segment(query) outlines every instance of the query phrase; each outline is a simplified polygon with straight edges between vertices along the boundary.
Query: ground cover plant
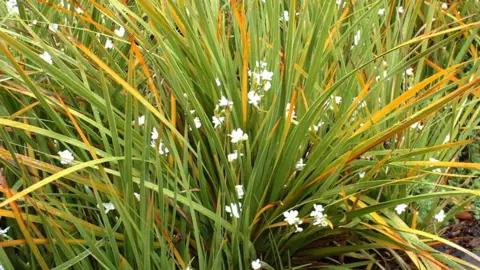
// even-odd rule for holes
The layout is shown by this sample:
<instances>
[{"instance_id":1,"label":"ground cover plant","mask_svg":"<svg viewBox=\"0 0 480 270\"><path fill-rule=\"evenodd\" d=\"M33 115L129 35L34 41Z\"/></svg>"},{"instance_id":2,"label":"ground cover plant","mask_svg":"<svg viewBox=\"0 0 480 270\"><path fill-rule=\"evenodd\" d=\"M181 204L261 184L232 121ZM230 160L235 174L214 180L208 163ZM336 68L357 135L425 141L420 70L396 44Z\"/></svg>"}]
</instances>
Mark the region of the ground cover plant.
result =
<instances>
[{"instance_id":1,"label":"ground cover plant","mask_svg":"<svg viewBox=\"0 0 480 270\"><path fill-rule=\"evenodd\" d=\"M477 215L479 194L477 143L480 120L479 1L293 0L135 0L8 0L0 2L0 200L0 263L4 269L466 269L475 268L480 256L442 237L445 225L458 222L460 217ZM440 244L459 251L472 260L467 261L434 248Z\"/></svg>"}]
</instances>

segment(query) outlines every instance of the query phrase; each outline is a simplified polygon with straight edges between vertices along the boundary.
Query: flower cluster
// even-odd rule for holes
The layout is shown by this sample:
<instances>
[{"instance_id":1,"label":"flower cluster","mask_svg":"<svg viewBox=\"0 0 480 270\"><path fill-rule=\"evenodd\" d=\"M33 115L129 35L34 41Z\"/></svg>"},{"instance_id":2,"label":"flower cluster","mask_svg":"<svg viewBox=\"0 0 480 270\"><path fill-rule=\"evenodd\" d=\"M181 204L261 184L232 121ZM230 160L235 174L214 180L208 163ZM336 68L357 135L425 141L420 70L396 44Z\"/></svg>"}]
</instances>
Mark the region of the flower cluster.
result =
<instances>
[{"instance_id":1,"label":"flower cluster","mask_svg":"<svg viewBox=\"0 0 480 270\"><path fill-rule=\"evenodd\" d=\"M193 119L194 123L196 129L197 127L197 129L201 127L202 126L200 118L197 116ZM192 115L196 112L195 110L191 110L190 112ZM189 129L190 130L192 130L191 126Z\"/></svg>"},{"instance_id":2,"label":"flower cluster","mask_svg":"<svg viewBox=\"0 0 480 270\"><path fill-rule=\"evenodd\" d=\"M264 61L256 61L255 67L253 71L251 70L248 71L248 76L252 78L252 90L249 91L247 95L248 99L248 103L258 108L260 102L263 96L262 93L268 91L271 87L271 82L273 78L273 72L267 70L268 64Z\"/></svg>"},{"instance_id":3,"label":"flower cluster","mask_svg":"<svg viewBox=\"0 0 480 270\"><path fill-rule=\"evenodd\" d=\"M60 163L64 165L70 164L74 161L74 157L72 153L68 150L63 150L65 151L59 151L58 154L60 157Z\"/></svg>"},{"instance_id":4,"label":"flower cluster","mask_svg":"<svg viewBox=\"0 0 480 270\"><path fill-rule=\"evenodd\" d=\"M446 215L444 210L442 208L434 217L434 219L438 222L443 222L445 219ZM405 211L408 207L408 205L406 204L400 204L395 207L395 210L398 215L399 215L405 212Z\"/></svg>"},{"instance_id":5,"label":"flower cluster","mask_svg":"<svg viewBox=\"0 0 480 270\"><path fill-rule=\"evenodd\" d=\"M232 203L230 204L225 206L225 211L235 218L239 218L240 217L240 213L242 209L242 203L238 202L239 203ZM235 191L236 191L238 199L242 199L244 195L244 190L243 185L236 185L235 187Z\"/></svg>"},{"instance_id":6,"label":"flower cluster","mask_svg":"<svg viewBox=\"0 0 480 270\"><path fill-rule=\"evenodd\" d=\"M240 217L240 213L242 209L242 203L238 202L240 203L231 203L231 204L226 206L225 208L226 212L227 212L232 216L236 218L238 218Z\"/></svg>"},{"instance_id":7,"label":"flower cluster","mask_svg":"<svg viewBox=\"0 0 480 270\"><path fill-rule=\"evenodd\" d=\"M103 206L105 213L105 214L109 214L107 213L116 209L113 203L109 202L110 203L104 203L100 204ZM97 207L100 208L100 205L98 204L97 203Z\"/></svg>"},{"instance_id":8,"label":"flower cluster","mask_svg":"<svg viewBox=\"0 0 480 270\"><path fill-rule=\"evenodd\" d=\"M221 126L224 122L226 118L226 113L225 109L220 110L220 108L229 108L233 106L233 101L228 100L225 96L222 95L215 109L215 114L212 118L212 122L214 125L215 129ZM216 82L218 86L221 86L221 82L217 77Z\"/></svg>"},{"instance_id":9,"label":"flower cluster","mask_svg":"<svg viewBox=\"0 0 480 270\"><path fill-rule=\"evenodd\" d=\"M310 214L310 215L313 219L313 223L312 224L316 226L325 227L329 225L329 222L326 214L324 214L325 209L324 209L322 205L318 204L319 205L315 204L313 205L314 209ZM284 221L285 221L290 225L296 226L295 227L295 232L302 232L303 228L298 225L304 224L303 223L303 222L298 216L298 211L294 210L290 210L283 213L284 217Z\"/></svg>"},{"instance_id":10,"label":"flower cluster","mask_svg":"<svg viewBox=\"0 0 480 270\"><path fill-rule=\"evenodd\" d=\"M328 226L328 222L327 215L324 214L324 209L322 205L313 204L314 209L310 215L314 220L313 225L318 225L322 227L324 227Z\"/></svg>"},{"instance_id":11,"label":"flower cluster","mask_svg":"<svg viewBox=\"0 0 480 270\"><path fill-rule=\"evenodd\" d=\"M295 226L296 230L295 232L302 232L303 230L303 228L298 225L300 225L304 222L298 217L299 212L295 210L291 210L283 213L283 214L285 218L284 220L290 225L291 225Z\"/></svg>"},{"instance_id":12,"label":"flower cluster","mask_svg":"<svg viewBox=\"0 0 480 270\"><path fill-rule=\"evenodd\" d=\"M6 227L5 229L1 229L0 227L0 236L6 235L10 228L11 227Z\"/></svg>"},{"instance_id":13,"label":"flower cluster","mask_svg":"<svg viewBox=\"0 0 480 270\"><path fill-rule=\"evenodd\" d=\"M18 8L17 1L15 0L8 0L4 3L6 4L7 10L9 13L18 14L19 14L19 10Z\"/></svg>"},{"instance_id":14,"label":"flower cluster","mask_svg":"<svg viewBox=\"0 0 480 270\"><path fill-rule=\"evenodd\" d=\"M156 148L156 141L159 137L159 134L157 129L155 128L154 127L151 133L151 147ZM165 155L169 153L169 150L162 141L163 140L160 140L158 146L158 151L160 155Z\"/></svg>"}]
</instances>

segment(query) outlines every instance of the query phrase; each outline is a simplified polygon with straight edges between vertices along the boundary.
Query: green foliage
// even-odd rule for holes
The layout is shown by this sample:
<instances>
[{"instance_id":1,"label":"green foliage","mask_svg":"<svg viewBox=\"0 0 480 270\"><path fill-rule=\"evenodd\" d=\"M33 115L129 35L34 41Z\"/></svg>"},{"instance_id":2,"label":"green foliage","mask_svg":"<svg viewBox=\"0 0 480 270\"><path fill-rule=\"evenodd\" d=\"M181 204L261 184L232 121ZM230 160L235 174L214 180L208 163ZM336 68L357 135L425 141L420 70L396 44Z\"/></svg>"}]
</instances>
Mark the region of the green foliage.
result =
<instances>
[{"instance_id":1,"label":"green foliage","mask_svg":"<svg viewBox=\"0 0 480 270\"><path fill-rule=\"evenodd\" d=\"M480 123L480 86L478 1L379 1L263 0L55 1L10 1L0 4L0 161L2 165L0 215L1 228L11 227L1 238L0 262L7 269L249 269L260 264L263 269L298 269L312 267L369 268L395 264L405 269L466 268L471 264L433 250L434 241L445 241L435 236L444 223L455 222L455 213L478 206L478 144L472 144ZM407 204L404 213L395 209L400 204ZM458 159L467 150L472 158ZM475 259L480 258L455 246ZM437 216L444 209L445 220ZM457 184L464 180L472 185Z\"/></svg>"}]
</instances>

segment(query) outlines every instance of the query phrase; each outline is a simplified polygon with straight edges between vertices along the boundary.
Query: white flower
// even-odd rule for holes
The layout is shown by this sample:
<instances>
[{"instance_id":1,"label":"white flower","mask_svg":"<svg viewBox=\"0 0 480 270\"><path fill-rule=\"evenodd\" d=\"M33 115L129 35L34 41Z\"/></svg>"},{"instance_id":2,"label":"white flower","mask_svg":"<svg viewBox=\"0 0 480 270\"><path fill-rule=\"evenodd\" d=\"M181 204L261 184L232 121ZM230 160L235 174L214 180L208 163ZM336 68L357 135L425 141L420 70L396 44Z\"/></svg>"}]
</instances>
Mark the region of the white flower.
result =
<instances>
[{"instance_id":1,"label":"white flower","mask_svg":"<svg viewBox=\"0 0 480 270\"><path fill-rule=\"evenodd\" d=\"M111 49L113 48L113 44L112 40L108 39L107 39L105 43L105 46L103 46L107 49Z\"/></svg>"},{"instance_id":2,"label":"white flower","mask_svg":"<svg viewBox=\"0 0 480 270\"><path fill-rule=\"evenodd\" d=\"M295 229L295 231L296 233L304 231L302 230L304 229L297 224L295 224L296 231Z\"/></svg>"},{"instance_id":3,"label":"white flower","mask_svg":"<svg viewBox=\"0 0 480 270\"><path fill-rule=\"evenodd\" d=\"M158 139L159 135L158 130L155 128L154 127L151 133L151 139L154 140Z\"/></svg>"},{"instance_id":4,"label":"white flower","mask_svg":"<svg viewBox=\"0 0 480 270\"><path fill-rule=\"evenodd\" d=\"M53 32L56 32L58 30L59 26L58 24L50 24L48 27L49 30Z\"/></svg>"},{"instance_id":5,"label":"white flower","mask_svg":"<svg viewBox=\"0 0 480 270\"><path fill-rule=\"evenodd\" d=\"M444 144L449 142L450 140L450 134L446 134L448 135L445 137L444 143L443 141Z\"/></svg>"},{"instance_id":6,"label":"white flower","mask_svg":"<svg viewBox=\"0 0 480 270\"><path fill-rule=\"evenodd\" d=\"M429 158L429 161L432 162L438 162L440 161L434 158Z\"/></svg>"},{"instance_id":7,"label":"white flower","mask_svg":"<svg viewBox=\"0 0 480 270\"><path fill-rule=\"evenodd\" d=\"M103 208L104 206L105 214L109 214L107 213L113 210L115 210L115 207L113 203L109 202L110 203L102 203ZM100 208L100 205L97 204L97 207Z\"/></svg>"},{"instance_id":8,"label":"white flower","mask_svg":"<svg viewBox=\"0 0 480 270\"><path fill-rule=\"evenodd\" d=\"M271 82L269 81L267 81L264 86L264 91L268 91L271 87Z\"/></svg>"},{"instance_id":9,"label":"white flower","mask_svg":"<svg viewBox=\"0 0 480 270\"><path fill-rule=\"evenodd\" d=\"M158 151L160 155L165 155L169 153L169 150L162 141L159 142ZM156 144L154 140L152 140L151 145L154 149L156 146Z\"/></svg>"},{"instance_id":10,"label":"white flower","mask_svg":"<svg viewBox=\"0 0 480 270\"><path fill-rule=\"evenodd\" d=\"M244 189L243 185L236 185L235 188L237 195L239 199L242 199L244 195Z\"/></svg>"},{"instance_id":11,"label":"white flower","mask_svg":"<svg viewBox=\"0 0 480 270\"><path fill-rule=\"evenodd\" d=\"M220 98L218 106L231 106L233 105L233 101L229 101L226 97L222 95L221 100Z\"/></svg>"},{"instance_id":12,"label":"white flower","mask_svg":"<svg viewBox=\"0 0 480 270\"><path fill-rule=\"evenodd\" d=\"M383 8L378 10L378 15L383 16L385 15L385 9Z\"/></svg>"},{"instance_id":13,"label":"white flower","mask_svg":"<svg viewBox=\"0 0 480 270\"><path fill-rule=\"evenodd\" d=\"M134 195L137 200L140 201L140 194L135 192Z\"/></svg>"},{"instance_id":14,"label":"white flower","mask_svg":"<svg viewBox=\"0 0 480 270\"><path fill-rule=\"evenodd\" d=\"M410 127L414 129L421 130L425 127L419 122L412 124Z\"/></svg>"},{"instance_id":15,"label":"white flower","mask_svg":"<svg viewBox=\"0 0 480 270\"><path fill-rule=\"evenodd\" d=\"M360 171L359 176L361 179L365 177L366 172L361 172Z\"/></svg>"},{"instance_id":16,"label":"white flower","mask_svg":"<svg viewBox=\"0 0 480 270\"><path fill-rule=\"evenodd\" d=\"M314 132L318 132L318 131L320 128L321 127L325 124L324 123L323 121L320 121L318 124L313 126L313 130ZM312 128L310 128L310 131L312 131Z\"/></svg>"},{"instance_id":17,"label":"white flower","mask_svg":"<svg viewBox=\"0 0 480 270\"><path fill-rule=\"evenodd\" d=\"M4 235L9 231L10 227L6 227L5 229L1 229L0 227L0 235Z\"/></svg>"},{"instance_id":18,"label":"white flower","mask_svg":"<svg viewBox=\"0 0 480 270\"><path fill-rule=\"evenodd\" d=\"M344 8L345 7L347 3L345 2L342 1L344 0L336 0L336 4L339 6L339 10L340 8ZM343 2L343 6L342 4Z\"/></svg>"},{"instance_id":19,"label":"white flower","mask_svg":"<svg viewBox=\"0 0 480 270\"><path fill-rule=\"evenodd\" d=\"M342 97L338 96L334 96L333 98L336 104L339 105L342 101Z\"/></svg>"},{"instance_id":20,"label":"white flower","mask_svg":"<svg viewBox=\"0 0 480 270\"><path fill-rule=\"evenodd\" d=\"M50 64L53 64L53 61L51 56L46 50L44 53L39 55L43 60Z\"/></svg>"},{"instance_id":21,"label":"white flower","mask_svg":"<svg viewBox=\"0 0 480 270\"><path fill-rule=\"evenodd\" d=\"M288 117L289 112L291 104L289 102L286 106L286 117ZM295 119L296 118L296 114L294 108L295 110L295 106L293 106L292 111L292 119Z\"/></svg>"},{"instance_id":22,"label":"white flower","mask_svg":"<svg viewBox=\"0 0 480 270\"><path fill-rule=\"evenodd\" d=\"M83 10L80 8L78 7L74 10L79 14L83 14Z\"/></svg>"},{"instance_id":23,"label":"white flower","mask_svg":"<svg viewBox=\"0 0 480 270\"><path fill-rule=\"evenodd\" d=\"M404 10L403 6L400 6L396 8L397 12L401 14L405 11Z\"/></svg>"},{"instance_id":24,"label":"white flower","mask_svg":"<svg viewBox=\"0 0 480 270\"><path fill-rule=\"evenodd\" d=\"M445 213L446 212L442 209L438 214L433 217L438 221L436 222L443 222L446 216Z\"/></svg>"},{"instance_id":25,"label":"white flower","mask_svg":"<svg viewBox=\"0 0 480 270\"><path fill-rule=\"evenodd\" d=\"M314 208L315 209L311 212L310 216L314 218L313 226L314 225L319 225L323 227L328 226L328 221L327 216L323 213L324 211L324 209L322 205L313 204Z\"/></svg>"},{"instance_id":26,"label":"white flower","mask_svg":"<svg viewBox=\"0 0 480 270\"><path fill-rule=\"evenodd\" d=\"M221 86L222 85L220 79L217 77L215 80L215 81L217 85L217 86Z\"/></svg>"},{"instance_id":27,"label":"white flower","mask_svg":"<svg viewBox=\"0 0 480 270\"><path fill-rule=\"evenodd\" d=\"M319 204L320 205L314 204L313 206L314 208L314 212L319 213L323 213L324 210L323 205Z\"/></svg>"},{"instance_id":28,"label":"white flower","mask_svg":"<svg viewBox=\"0 0 480 270\"><path fill-rule=\"evenodd\" d=\"M273 78L273 72L267 71L269 70L264 69L259 75L261 79L261 80L266 81L271 81Z\"/></svg>"},{"instance_id":29,"label":"white flower","mask_svg":"<svg viewBox=\"0 0 480 270\"><path fill-rule=\"evenodd\" d=\"M388 66L388 63L384 60L382 60L382 65L384 66Z\"/></svg>"},{"instance_id":30,"label":"white flower","mask_svg":"<svg viewBox=\"0 0 480 270\"><path fill-rule=\"evenodd\" d=\"M238 218L240 217L240 213L242 209L241 210L242 204L240 203L231 203L231 204L226 206L225 209L230 215L231 216L235 216L233 217Z\"/></svg>"},{"instance_id":31,"label":"white flower","mask_svg":"<svg viewBox=\"0 0 480 270\"><path fill-rule=\"evenodd\" d=\"M444 10L447 10L448 8L448 4L444 2L444 3L441 4L441 8Z\"/></svg>"},{"instance_id":32,"label":"white flower","mask_svg":"<svg viewBox=\"0 0 480 270\"><path fill-rule=\"evenodd\" d=\"M199 117L196 117L193 119L194 121L195 126L197 129L200 128L202 125Z\"/></svg>"},{"instance_id":33,"label":"white flower","mask_svg":"<svg viewBox=\"0 0 480 270\"><path fill-rule=\"evenodd\" d=\"M407 76L413 76L414 75L413 70L413 68L409 67L411 68L406 69L405 73L406 73Z\"/></svg>"},{"instance_id":34,"label":"white flower","mask_svg":"<svg viewBox=\"0 0 480 270\"><path fill-rule=\"evenodd\" d=\"M118 37L123 37L125 33L125 31L124 27L120 27L119 29L115 29L114 32Z\"/></svg>"},{"instance_id":35,"label":"white flower","mask_svg":"<svg viewBox=\"0 0 480 270\"><path fill-rule=\"evenodd\" d=\"M302 222L298 216L299 212L295 210L291 210L289 211L285 211L283 214L285 218L284 221L285 221L290 225L302 224Z\"/></svg>"},{"instance_id":36,"label":"white flower","mask_svg":"<svg viewBox=\"0 0 480 270\"><path fill-rule=\"evenodd\" d=\"M3 265L0 264L0 270L5 270L5 267L4 269Z\"/></svg>"},{"instance_id":37,"label":"white flower","mask_svg":"<svg viewBox=\"0 0 480 270\"><path fill-rule=\"evenodd\" d=\"M31 24L32 25L34 26L39 22L35 19L34 19Z\"/></svg>"},{"instance_id":38,"label":"white flower","mask_svg":"<svg viewBox=\"0 0 480 270\"><path fill-rule=\"evenodd\" d=\"M214 128L216 128L222 125L222 124L225 120L225 117L221 116L220 117L214 116L212 116L212 121L214 125Z\"/></svg>"},{"instance_id":39,"label":"white flower","mask_svg":"<svg viewBox=\"0 0 480 270\"><path fill-rule=\"evenodd\" d=\"M258 107L258 105L261 100L262 96L258 95L255 91L249 91L247 95L248 99L248 103L254 105L252 106Z\"/></svg>"},{"instance_id":40,"label":"white flower","mask_svg":"<svg viewBox=\"0 0 480 270\"><path fill-rule=\"evenodd\" d=\"M399 204L401 205L397 205L395 208L395 210L399 216L401 214L404 212L405 212L405 211L408 206L407 204Z\"/></svg>"},{"instance_id":41,"label":"white flower","mask_svg":"<svg viewBox=\"0 0 480 270\"><path fill-rule=\"evenodd\" d=\"M289 12L285 10L283 13L283 14L282 18L281 16L279 20L282 21L288 22L289 20Z\"/></svg>"},{"instance_id":42,"label":"white flower","mask_svg":"<svg viewBox=\"0 0 480 270\"><path fill-rule=\"evenodd\" d=\"M231 142L234 143L239 143L237 142L248 140L248 135L245 133L239 128L237 130L233 130L231 134L227 135L231 137Z\"/></svg>"},{"instance_id":43,"label":"white flower","mask_svg":"<svg viewBox=\"0 0 480 270\"><path fill-rule=\"evenodd\" d=\"M356 34L354 36L354 44L355 46L358 45L359 42L361 37L361 33L359 29Z\"/></svg>"},{"instance_id":44,"label":"white flower","mask_svg":"<svg viewBox=\"0 0 480 270\"><path fill-rule=\"evenodd\" d=\"M137 121L139 126L141 126L145 124L145 117L146 119L145 115L143 115L139 117Z\"/></svg>"},{"instance_id":45,"label":"white flower","mask_svg":"<svg viewBox=\"0 0 480 270\"><path fill-rule=\"evenodd\" d=\"M63 151L59 151L58 154L59 155L61 160L60 159L61 164L71 164L73 162L74 158L72 152L68 151L70 150L65 150Z\"/></svg>"},{"instance_id":46,"label":"white flower","mask_svg":"<svg viewBox=\"0 0 480 270\"><path fill-rule=\"evenodd\" d=\"M235 153L228 154L227 157L228 161L231 162L237 159L238 159L239 156L243 156L243 153L241 153L239 154L236 149L234 152Z\"/></svg>"},{"instance_id":47,"label":"white flower","mask_svg":"<svg viewBox=\"0 0 480 270\"><path fill-rule=\"evenodd\" d=\"M19 10L18 8L17 1L15 0L8 0L5 2L7 9L7 11L10 13L19 14Z\"/></svg>"},{"instance_id":48,"label":"white flower","mask_svg":"<svg viewBox=\"0 0 480 270\"><path fill-rule=\"evenodd\" d=\"M262 266L260 260L261 259L257 259L251 262L252 269L257 270L262 268Z\"/></svg>"},{"instance_id":49,"label":"white flower","mask_svg":"<svg viewBox=\"0 0 480 270\"><path fill-rule=\"evenodd\" d=\"M299 158L301 159L296 163L296 167L295 165L296 170L303 170L306 164L303 162L303 158Z\"/></svg>"}]
</instances>

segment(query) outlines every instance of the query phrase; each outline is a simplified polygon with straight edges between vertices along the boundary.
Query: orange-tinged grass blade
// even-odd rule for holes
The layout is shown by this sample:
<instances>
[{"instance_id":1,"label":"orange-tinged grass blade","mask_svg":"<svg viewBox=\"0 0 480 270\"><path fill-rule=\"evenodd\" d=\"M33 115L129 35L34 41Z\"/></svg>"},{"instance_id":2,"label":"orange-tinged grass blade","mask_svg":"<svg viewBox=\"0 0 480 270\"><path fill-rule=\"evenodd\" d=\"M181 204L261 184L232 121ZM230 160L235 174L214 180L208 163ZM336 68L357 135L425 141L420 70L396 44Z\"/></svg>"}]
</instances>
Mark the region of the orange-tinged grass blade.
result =
<instances>
[{"instance_id":1,"label":"orange-tinged grass blade","mask_svg":"<svg viewBox=\"0 0 480 270\"><path fill-rule=\"evenodd\" d=\"M256 214L252 223L250 227L251 228L257 223L260 218L261 215L266 211L271 208L275 206L281 205L281 202L273 202L275 203L271 203L265 206L257 213Z\"/></svg>"},{"instance_id":2,"label":"orange-tinged grass blade","mask_svg":"<svg viewBox=\"0 0 480 270\"><path fill-rule=\"evenodd\" d=\"M181 35L186 36L185 26L181 20L180 19L178 15L173 7L170 2L169 0L167 3L167 7L174 20L176 24L180 29Z\"/></svg>"},{"instance_id":3,"label":"orange-tinged grass blade","mask_svg":"<svg viewBox=\"0 0 480 270\"><path fill-rule=\"evenodd\" d=\"M64 169L44 162L34 159L30 157L19 154L15 154L15 158L24 166L35 168L52 174L58 173ZM102 183L95 183L94 188L107 194L111 195L115 194L120 196L121 194L120 192L113 189ZM64 177L70 180L77 182L81 184L91 186L90 180L84 178L77 174L72 173ZM0 147L0 157L10 162L15 162L9 151L5 150L4 148Z\"/></svg>"},{"instance_id":4,"label":"orange-tinged grass blade","mask_svg":"<svg viewBox=\"0 0 480 270\"><path fill-rule=\"evenodd\" d=\"M106 27L94 21L89 17L85 16L82 16L75 12L74 14L77 18L81 20L89 23L93 25L97 28L102 30L102 31L106 32L111 35L115 34L114 33L113 31ZM43 0L38 0L38 2L52 7L60 11L69 15L72 13L70 10L65 9L62 7L58 5L52 4L47 1ZM96 7L103 11L108 10L104 8L97 4ZM110 16L113 14L110 12L104 12L106 13ZM91 0L88 1L92 2ZM84 13L87 15L89 14Z\"/></svg>"},{"instance_id":5,"label":"orange-tinged grass blade","mask_svg":"<svg viewBox=\"0 0 480 270\"><path fill-rule=\"evenodd\" d=\"M332 30L331 30L327 39L324 46L324 52L328 46L332 44L333 37L335 34L338 28L339 28L342 26L342 22L344 21L346 17L349 12L349 7L346 7L343 11L339 19Z\"/></svg>"},{"instance_id":6,"label":"orange-tinged grass blade","mask_svg":"<svg viewBox=\"0 0 480 270\"><path fill-rule=\"evenodd\" d=\"M425 57L424 59L427 64L431 67L437 71L443 71L444 69L439 66L432 61ZM453 73L450 77L449 75L449 79L453 81L453 82L457 82L459 80ZM415 51L416 55L419 55L420 53Z\"/></svg>"},{"instance_id":7,"label":"orange-tinged grass blade","mask_svg":"<svg viewBox=\"0 0 480 270\"><path fill-rule=\"evenodd\" d=\"M408 102L406 103L405 107L408 106L409 106L418 101L427 97L439 89L445 84L449 81L450 81L452 76L458 72L456 70L451 76L447 76L444 78L439 82L423 93L418 96L413 98Z\"/></svg>"},{"instance_id":8,"label":"orange-tinged grass blade","mask_svg":"<svg viewBox=\"0 0 480 270\"><path fill-rule=\"evenodd\" d=\"M431 83L437 79L463 65L467 63L465 61L464 63L458 64L435 74L424 80L405 92L383 108L370 117L368 121L353 134L352 137L356 136L364 131L373 124L377 123L381 119L386 115L415 95L426 86Z\"/></svg>"},{"instance_id":9,"label":"orange-tinged grass blade","mask_svg":"<svg viewBox=\"0 0 480 270\"><path fill-rule=\"evenodd\" d=\"M478 268L478 264L476 265L474 265L466 261L451 255L444 253L445 254L441 254L451 260L469 267L472 269L474 269Z\"/></svg>"},{"instance_id":10,"label":"orange-tinged grass blade","mask_svg":"<svg viewBox=\"0 0 480 270\"><path fill-rule=\"evenodd\" d=\"M137 46L132 36L130 36L130 42L132 49L134 52L141 66L147 80L147 82L150 88L154 94L155 100L156 103L158 108L162 108L161 102L161 98L159 94L158 89L155 84L148 68L145 61L143 56Z\"/></svg>"},{"instance_id":11,"label":"orange-tinged grass blade","mask_svg":"<svg viewBox=\"0 0 480 270\"><path fill-rule=\"evenodd\" d=\"M24 239L18 239L14 240L4 241L0 242L0 247L4 248L7 247L13 247L22 246L27 244L27 241ZM40 238L36 238L31 240L37 245L41 245L54 244L57 242L56 239ZM64 242L68 245L79 245L83 246L87 245L87 244L86 240L82 239L63 239ZM160 242L154 242L153 245L154 248L158 248L162 246ZM122 247L126 244L123 242L115 242L118 246Z\"/></svg>"},{"instance_id":12,"label":"orange-tinged grass blade","mask_svg":"<svg viewBox=\"0 0 480 270\"><path fill-rule=\"evenodd\" d=\"M88 56L100 67L108 74L119 84L123 86L125 90L129 92L135 98L141 103L166 126L180 139L184 142L191 151L194 156L198 155L197 154L188 142L177 129L173 126L169 122L162 113L149 103L143 96L139 91L134 88L119 75L92 52L83 44L77 44L78 48Z\"/></svg>"},{"instance_id":13,"label":"orange-tinged grass blade","mask_svg":"<svg viewBox=\"0 0 480 270\"><path fill-rule=\"evenodd\" d=\"M0 208L6 206L6 205L19 199L54 181L56 181L65 176L69 174L80 170L88 167L92 167L100 164L106 162L116 161L124 159L124 157L109 157L90 161L81 163L78 164L63 170L40 181L26 188L0 203Z\"/></svg>"},{"instance_id":14,"label":"orange-tinged grass blade","mask_svg":"<svg viewBox=\"0 0 480 270\"><path fill-rule=\"evenodd\" d=\"M397 249L400 249L405 251L412 261L416 264L417 268L422 269L426 269L425 267L417 255L419 255L425 258L443 269L449 269L444 267L446 267L446 266L439 262L427 253L425 252L421 252L418 248L415 253L409 250L405 250L400 247L397 247ZM378 231L378 232L383 234L387 237L396 241L404 245L406 245L415 249L411 244L402 238L400 238L397 234L393 234L389 232L382 229L378 226L371 225L367 223L362 222L360 223L368 228Z\"/></svg>"},{"instance_id":15,"label":"orange-tinged grass blade","mask_svg":"<svg viewBox=\"0 0 480 270\"><path fill-rule=\"evenodd\" d=\"M387 139L400 132L414 123L419 121L436 112L441 108L441 104L445 104L452 100L458 99L465 95L469 93L468 89L480 81L480 78L478 78L463 86L451 93L431 103L426 107L417 113L420 117L404 121L400 125L394 126L390 130L390 131L375 141L366 146L361 149L356 151L353 156L349 161L351 161L357 158L375 146L381 143ZM475 89L470 89L470 92L474 90Z\"/></svg>"},{"instance_id":16,"label":"orange-tinged grass blade","mask_svg":"<svg viewBox=\"0 0 480 270\"><path fill-rule=\"evenodd\" d=\"M168 243L175 257L182 268L183 270L185 267L185 263L182 258L172 241L169 233L165 228L164 230L162 222L156 215L154 218L157 224L158 224L162 231L163 235L165 239Z\"/></svg>"},{"instance_id":17,"label":"orange-tinged grass blade","mask_svg":"<svg viewBox=\"0 0 480 270\"><path fill-rule=\"evenodd\" d=\"M392 150L391 152L387 153L384 158L383 158L376 164L375 165L372 169L367 172L364 178L364 179L368 179L382 167L390 158L393 152Z\"/></svg>"},{"instance_id":18,"label":"orange-tinged grass blade","mask_svg":"<svg viewBox=\"0 0 480 270\"><path fill-rule=\"evenodd\" d=\"M416 230L417 226L418 213L417 211L413 211L413 214L411 226L412 229Z\"/></svg>"},{"instance_id":19,"label":"orange-tinged grass blade","mask_svg":"<svg viewBox=\"0 0 480 270\"><path fill-rule=\"evenodd\" d=\"M397 227L399 228L395 228L395 230L401 231L421 236L425 237L441 242L462 252L468 255L479 262L480 262L480 257L472 252L464 248L459 245L445 239L441 237L422 231L413 229L406 227Z\"/></svg>"},{"instance_id":20,"label":"orange-tinged grass blade","mask_svg":"<svg viewBox=\"0 0 480 270\"><path fill-rule=\"evenodd\" d=\"M40 217L36 215L31 214L21 213L22 218L25 219L26 219L32 222L38 223L42 223L44 220ZM15 218L15 216L14 212L10 210L0 209L0 217L13 218ZM70 229L74 227L67 224L64 222L62 222L62 224L60 227L67 229L67 228ZM1 186L0 188L0 192L4 192L4 190ZM12 192L13 194L16 192Z\"/></svg>"},{"instance_id":21,"label":"orange-tinged grass blade","mask_svg":"<svg viewBox=\"0 0 480 270\"><path fill-rule=\"evenodd\" d=\"M244 128L246 128L247 114L248 110L247 109L247 105L248 75L247 77L248 69L249 45L248 35L246 25L245 15L244 11L240 12L235 0L229 0L232 7L234 15L236 19L240 29L242 40L243 49L242 62L241 90L242 98L242 120Z\"/></svg>"},{"instance_id":22,"label":"orange-tinged grass blade","mask_svg":"<svg viewBox=\"0 0 480 270\"><path fill-rule=\"evenodd\" d=\"M347 195L345 191L343 185L341 188L341 192L340 194L342 198L345 205L346 210L349 211L351 210L350 205L348 203Z\"/></svg>"},{"instance_id":23,"label":"orange-tinged grass blade","mask_svg":"<svg viewBox=\"0 0 480 270\"><path fill-rule=\"evenodd\" d=\"M76 228L72 225L69 225L69 223L76 222L85 227L89 230L102 233L104 232L104 228L98 226L90 223L81 219L71 216L69 213L63 212L49 205L44 202L40 201L27 197L29 201L31 201L33 205L35 205L37 210L42 210L51 215L58 216L66 221L55 221L56 225L68 230ZM32 222L41 223L45 221L39 217L29 214L21 213L22 217L24 217ZM15 218L15 213L8 210L0 209L0 217ZM116 239L124 241L124 237L121 233L114 232L113 234ZM0 192L5 192L5 191L0 185ZM17 192L11 191L14 196ZM25 197L18 200L24 201Z\"/></svg>"},{"instance_id":24,"label":"orange-tinged grass blade","mask_svg":"<svg viewBox=\"0 0 480 270\"><path fill-rule=\"evenodd\" d=\"M401 162L391 162L390 164L394 165L403 166L426 166L445 167L449 167L462 168L480 170L480 163L455 162L445 161L403 161Z\"/></svg>"},{"instance_id":25,"label":"orange-tinged grass blade","mask_svg":"<svg viewBox=\"0 0 480 270\"><path fill-rule=\"evenodd\" d=\"M22 216L22 213L16 202L14 200L10 200L9 204L13 212L18 225L24 237L34 256L37 260L41 268L45 270L49 269L37 246L34 242L29 230L25 224L25 222ZM4 177L2 172L0 170L0 184L5 192L5 194L7 201L13 197L12 193L5 178Z\"/></svg>"},{"instance_id":26,"label":"orange-tinged grass blade","mask_svg":"<svg viewBox=\"0 0 480 270\"><path fill-rule=\"evenodd\" d=\"M38 101L35 102L21 109L7 117L7 119L13 120L22 115L26 113L35 107L40 104Z\"/></svg>"}]
</instances>

